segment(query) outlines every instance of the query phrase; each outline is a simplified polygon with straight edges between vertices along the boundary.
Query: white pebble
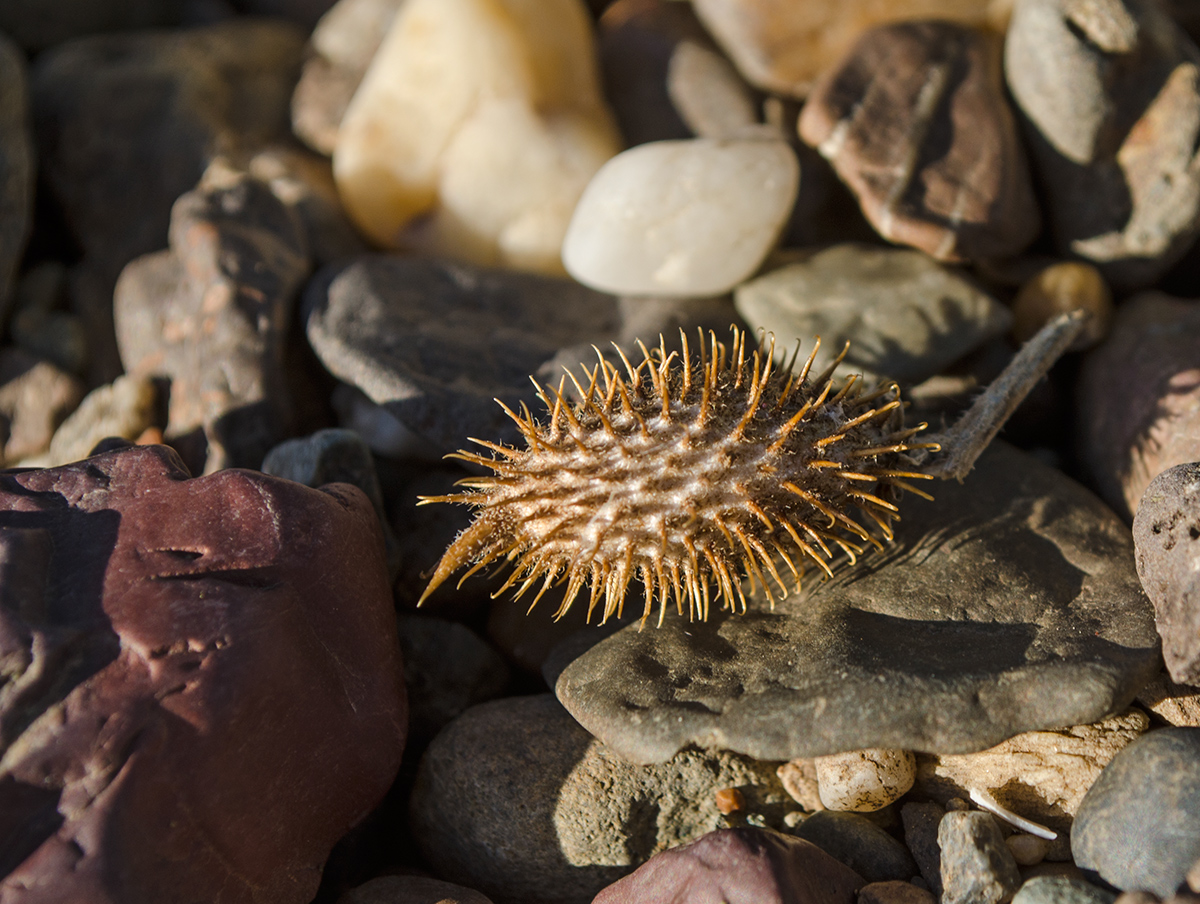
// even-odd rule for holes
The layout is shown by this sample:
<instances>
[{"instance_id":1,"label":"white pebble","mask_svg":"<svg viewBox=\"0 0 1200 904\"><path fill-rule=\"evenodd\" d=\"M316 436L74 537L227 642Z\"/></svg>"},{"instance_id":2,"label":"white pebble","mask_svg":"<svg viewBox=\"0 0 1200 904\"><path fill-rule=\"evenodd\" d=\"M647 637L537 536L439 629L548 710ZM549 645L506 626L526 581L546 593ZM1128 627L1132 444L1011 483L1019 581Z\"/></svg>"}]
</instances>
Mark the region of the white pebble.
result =
<instances>
[{"instance_id":1,"label":"white pebble","mask_svg":"<svg viewBox=\"0 0 1200 904\"><path fill-rule=\"evenodd\" d=\"M617 294L655 296L709 296L725 293L754 273L772 247L793 206L799 183L799 165L792 149L780 140L702 139L654 142L628 149L606 163L587 186L571 220L563 247L563 262L574 279L593 288Z\"/></svg>"},{"instance_id":2,"label":"white pebble","mask_svg":"<svg viewBox=\"0 0 1200 904\"><path fill-rule=\"evenodd\" d=\"M911 788L915 779L915 757L907 750L874 748L815 758L820 799L831 810L866 812L878 810L895 801Z\"/></svg>"}]
</instances>

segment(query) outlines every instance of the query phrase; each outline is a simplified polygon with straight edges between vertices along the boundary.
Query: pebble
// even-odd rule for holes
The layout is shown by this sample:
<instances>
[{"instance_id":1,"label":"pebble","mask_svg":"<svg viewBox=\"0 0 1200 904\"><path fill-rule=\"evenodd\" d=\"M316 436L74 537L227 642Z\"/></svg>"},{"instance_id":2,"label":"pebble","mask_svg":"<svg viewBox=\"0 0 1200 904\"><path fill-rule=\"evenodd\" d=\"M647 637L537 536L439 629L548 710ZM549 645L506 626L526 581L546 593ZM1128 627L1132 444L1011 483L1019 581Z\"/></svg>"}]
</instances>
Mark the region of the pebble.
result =
<instances>
[{"instance_id":1,"label":"pebble","mask_svg":"<svg viewBox=\"0 0 1200 904\"><path fill-rule=\"evenodd\" d=\"M935 802L907 801L900 808L904 841L919 869L921 876L940 902L942 892L941 869L941 853L938 840L939 825L947 810Z\"/></svg>"},{"instance_id":2,"label":"pebble","mask_svg":"<svg viewBox=\"0 0 1200 904\"><path fill-rule=\"evenodd\" d=\"M1084 880L1061 877L1041 876L1025 881L1012 900L1012 904L1114 904L1117 895Z\"/></svg>"},{"instance_id":3,"label":"pebble","mask_svg":"<svg viewBox=\"0 0 1200 904\"><path fill-rule=\"evenodd\" d=\"M1093 494L1022 452L994 442L962 485L950 480L935 488L936 502L906 500L895 543L869 564L845 568L801 597L789 596L771 609L757 600L745 614L713 613L705 623L670 620L653 632L628 625L565 667L555 692L580 723L631 762L661 762L689 743L716 744L763 759L787 760L873 746L957 752L989 747L1021 731L1093 721L1119 707L1161 668L1151 611L1137 581L1128 529Z\"/></svg>"},{"instance_id":4,"label":"pebble","mask_svg":"<svg viewBox=\"0 0 1200 904\"><path fill-rule=\"evenodd\" d=\"M76 465L7 474L0 504L7 512L0 539L6 565L0 580L0 641L19 693L5 698L5 803L0 809L0 837L20 839L21 850L0 884L0 898L28 897L30 888L47 901L159 901L187 899L249 904L254 901L310 901L332 846L383 799L399 766L405 737L406 711L392 602L385 578L382 540L369 501L351 486L320 491L248 471L228 471L192 480L170 448L127 446Z\"/></svg>"},{"instance_id":5,"label":"pebble","mask_svg":"<svg viewBox=\"0 0 1200 904\"><path fill-rule=\"evenodd\" d=\"M855 904L937 904L937 900L930 891L904 881L894 880L890 881L869 883L860 890Z\"/></svg>"},{"instance_id":6,"label":"pebble","mask_svg":"<svg viewBox=\"0 0 1200 904\"><path fill-rule=\"evenodd\" d=\"M913 754L908 750L874 748L835 754L815 758L814 763L820 798L825 807L831 810L869 812L881 809L896 801L912 787L915 777L916 764Z\"/></svg>"},{"instance_id":7,"label":"pebble","mask_svg":"<svg viewBox=\"0 0 1200 904\"><path fill-rule=\"evenodd\" d=\"M825 809L825 805L821 799L817 775L815 758L800 758L781 765L777 773L789 795L801 805L805 811L813 812Z\"/></svg>"},{"instance_id":8,"label":"pebble","mask_svg":"<svg viewBox=\"0 0 1200 904\"><path fill-rule=\"evenodd\" d=\"M333 154L341 121L350 102L401 5L406 0L339 0L319 20L309 39L309 52L291 100L291 120L294 134L312 149L328 157Z\"/></svg>"},{"instance_id":9,"label":"pebble","mask_svg":"<svg viewBox=\"0 0 1200 904\"><path fill-rule=\"evenodd\" d=\"M1021 884L1017 866L1008 850L998 824L991 814L976 811L946 813L939 825L938 840L941 851L942 904L1001 904L1010 900Z\"/></svg>"},{"instance_id":10,"label":"pebble","mask_svg":"<svg viewBox=\"0 0 1200 904\"><path fill-rule=\"evenodd\" d=\"M0 467L9 467L20 461L46 452L55 432L65 419L77 408L85 393L82 382L54 365L17 348L5 347L0 352L0 433L3 439Z\"/></svg>"},{"instance_id":11,"label":"pebble","mask_svg":"<svg viewBox=\"0 0 1200 904\"><path fill-rule=\"evenodd\" d=\"M602 890L592 904L648 904L652 902L754 902L758 904L851 904L859 900L855 893L863 884L863 879L810 843L778 833L750 827L714 832L684 846L660 853L632 874Z\"/></svg>"},{"instance_id":12,"label":"pebble","mask_svg":"<svg viewBox=\"0 0 1200 904\"><path fill-rule=\"evenodd\" d=\"M836 859L852 869L870 883L894 880L908 880L918 873L918 868L911 855L902 843L861 814L826 810L812 814L791 830L791 834L811 842Z\"/></svg>"},{"instance_id":13,"label":"pebble","mask_svg":"<svg viewBox=\"0 0 1200 904\"><path fill-rule=\"evenodd\" d=\"M1061 255L1080 257L1096 265L1117 288L1126 289L1150 285L1189 249L1200 230L1200 171L1194 151L1200 132L1200 50L1157 4L1102 0L1030 0L1015 5L1005 44L1005 71L1011 94L1024 115L1054 239Z\"/></svg>"},{"instance_id":14,"label":"pebble","mask_svg":"<svg viewBox=\"0 0 1200 904\"><path fill-rule=\"evenodd\" d=\"M863 31L873 26L894 21L922 19L941 19L979 26L988 20L989 0L894 0L884 3L867 0L809 0L799 7L788 0L693 0L697 14L749 82L762 90L799 98L805 97L818 77L840 61Z\"/></svg>"},{"instance_id":15,"label":"pebble","mask_svg":"<svg viewBox=\"0 0 1200 904\"><path fill-rule=\"evenodd\" d=\"M1157 625L1163 646L1163 655L1169 675L1175 683L1193 685L1200 683L1200 461L1175 466L1160 473L1150 484L1139 505L1133 526L1137 568L1142 584L1155 607Z\"/></svg>"},{"instance_id":16,"label":"pebble","mask_svg":"<svg viewBox=\"0 0 1200 904\"><path fill-rule=\"evenodd\" d=\"M338 899L337 904L493 904L491 899L474 890L452 883L420 876L384 876L370 881L344 894Z\"/></svg>"},{"instance_id":17,"label":"pebble","mask_svg":"<svg viewBox=\"0 0 1200 904\"><path fill-rule=\"evenodd\" d=\"M400 9L342 119L333 156L335 177L348 214L364 233L384 248L416 248L485 265L500 265L548 273L562 273L560 250L570 214L591 176L620 146L600 89L589 15L581 0L545 0L535 7L475 0L410 0Z\"/></svg>"},{"instance_id":18,"label":"pebble","mask_svg":"<svg viewBox=\"0 0 1200 904\"><path fill-rule=\"evenodd\" d=\"M727 751L687 750L660 766L633 766L586 732L548 694L529 697L511 697L471 707L436 737L422 759L411 801L411 831L426 861L435 870L499 900L518 900L528 904L586 904L603 889L657 853L697 839L723 825L714 792L731 786L743 793L749 811L780 821L791 804L774 774L776 764L760 763Z\"/></svg>"},{"instance_id":19,"label":"pebble","mask_svg":"<svg viewBox=\"0 0 1200 904\"><path fill-rule=\"evenodd\" d=\"M922 794L944 803L953 797L968 798L975 789L989 792L999 804L1018 815L1058 832L1064 841L1085 794L1108 763L1149 727L1149 720L1141 711L1131 710L1100 722L1060 729L1025 732L982 752L957 755L918 754L916 783Z\"/></svg>"},{"instance_id":20,"label":"pebble","mask_svg":"<svg viewBox=\"0 0 1200 904\"><path fill-rule=\"evenodd\" d=\"M16 464L21 467L54 468L87 458L102 440L113 437L133 441L154 425L159 401L158 390L151 380L142 376L125 375L88 393L55 432L46 451L21 460Z\"/></svg>"},{"instance_id":21,"label":"pebble","mask_svg":"<svg viewBox=\"0 0 1200 904\"><path fill-rule=\"evenodd\" d=\"M1120 304L1108 339L1085 355L1077 382L1076 450L1085 469L1101 496L1127 521L1131 521L1150 482L1162 472L1178 464L1200 461L1200 347L1195 338L1200 328L1200 306L1196 302L1147 291Z\"/></svg>"},{"instance_id":22,"label":"pebble","mask_svg":"<svg viewBox=\"0 0 1200 904\"><path fill-rule=\"evenodd\" d=\"M0 320L6 318L10 291L32 225L35 173L34 151L30 127L29 92L25 61L20 49L3 32L3 13L0 13Z\"/></svg>"},{"instance_id":23,"label":"pebble","mask_svg":"<svg viewBox=\"0 0 1200 904\"><path fill-rule=\"evenodd\" d=\"M1081 804L1071 835L1072 852L1079 867L1121 890L1148 890L1164 898L1175 892L1200 854L1200 729L1168 728L1150 732L1121 752L1102 773Z\"/></svg>"},{"instance_id":24,"label":"pebble","mask_svg":"<svg viewBox=\"0 0 1200 904\"><path fill-rule=\"evenodd\" d=\"M707 42L683 41L678 45L669 62L666 86L669 97L692 133L698 137L717 138L732 138L752 130L759 120L755 95L724 56Z\"/></svg>"},{"instance_id":25,"label":"pebble","mask_svg":"<svg viewBox=\"0 0 1200 904\"><path fill-rule=\"evenodd\" d=\"M1018 832L1006 837L1005 842L1016 863L1020 867L1034 866L1044 861L1051 848L1051 840L1035 835Z\"/></svg>"},{"instance_id":26,"label":"pebble","mask_svg":"<svg viewBox=\"0 0 1200 904\"><path fill-rule=\"evenodd\" d=\"M310 267L305 237L296 214L279 201L267 185L218 159L209 167L195 189L181 196L171 212L170 250L143 256L126 267L117 283L114 300L114 317L120 355L128 373L147 378L167 378L171 382L166 436L202 435L205 447L202 468L207 474L227 467L259 467L266 453L291 431L294 415L283 365L285 344L296 295Z\"/></svg>"},{"instance_id":27,"label":"pebble","mask_svg":"<svg viewBox=\"0 0 1200 904\"><path fill-rule=\"evenodd\" d=\"M409 743L418 749L429 742L446 725L472 706L501 696L509 685L509 670L498 654L480 637L464 625L446 619L400 612L397 617L404 663L404 674L410 708Z\"/></svg>"},{"instance_id":28,"label":"pebble","mask_svg":"<svg viewBox=\"0 0 1200 904\"><path fill-rule=\"evenodd\" d=\"M784 348L800 338L807 352L813 336L821 336L822 344L813 366L818 372L832 362L847 341L851 342L843 370L886 376L907 383L917 383L942 371L947 366L1010 328L1011 318L1006 308L969 280L916 251L844 243L821 251L804 260L776 269L736 288L735 307L752 329L769 331Z\"/></svg>"},{"instance_id":29,"label":"pebble","mask_svg":"<svg viewBox=\"0 0 1200 904\"><path fill-rule=\"evenodd\" d=\"M314 488L335 482L348 483L363 491L370 501L379 519L387 551L389 575L394 579L400 567L398 542L387 519L381 487L370 450L364 441L353 431L339 429L323 429L307 437L287 440L271 449L264 458L260 469L267 474L285 478Z\"/></svg>"},{"instance_id":30,"label":"pebble","mask_svg":"<svg viewBox=\"0 0 1200 904\"><path fill-rule=\"evenodd\" d=\"M880 26L865 33L841 62L823 76L805 103L799 122L800 138L823 154L854 193L869 221L884 239L920 249L940 261L1011 258L1039 234L1041 222L1025 156L1000 76L999 47L993 36L947 21L916 21Z\"/></svg>"},{"instance_id":31,"label":"pebble","mask_svg":"<svg viewBox=\"0 0 1200 904\"><path fill-rule=\"evenodd\" d=\"M1105 338L1111 326L1114 310L1111 292L1103 276L1096 267L1082 262L1068 261L1054 264L1043 269L1023 284L1012 304L1013 320L1012 336L1019 344L1028 341L1039 329L1056 316L1078 310L1086 311L1090 317L1082 332L1071 345L1070 350L1077 351L1092 347Z\"/></svg>"},{"instance_id":32,"label":"pebble","mask_svg":"<svg viewBox=\"0 0 1200 904\"><path fill-rule=\"evenodd\" d=\"M800 170L794 152L780 139L698 139L652 142L625 151L606 163L587 185L571 219L562 248L563 263L574 279L597 290L628 295L700 297L724 294L755 272L776 241L796 199Z\"/></svg>"}]
</instances>

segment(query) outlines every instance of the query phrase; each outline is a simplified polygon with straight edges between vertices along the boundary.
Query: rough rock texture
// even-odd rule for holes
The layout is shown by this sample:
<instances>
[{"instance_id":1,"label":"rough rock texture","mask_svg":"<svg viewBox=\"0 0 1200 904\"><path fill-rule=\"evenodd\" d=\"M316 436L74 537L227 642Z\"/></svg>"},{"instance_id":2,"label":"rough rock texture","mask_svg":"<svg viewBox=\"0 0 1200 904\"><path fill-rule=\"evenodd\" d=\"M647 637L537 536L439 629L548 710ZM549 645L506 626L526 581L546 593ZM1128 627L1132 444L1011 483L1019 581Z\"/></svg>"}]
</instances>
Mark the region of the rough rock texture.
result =
<instances>
[{"instance_id":1,"label":"rough rock texture","mask_svg":"<svg viewBox=\"0 0 1200 904\"><path fill-rule=\"evenodd\" d=\"M3 33L2 14L0 14L0 320L6 315L8 298L12 282L23 251L32 218L35 175L34 158L29 117L28 82L24 58L20 51Z\"/></svg>"},{"instance_id":2,"label":"rough rock texture","mask_svg":"<svg viewBox=\"0 0 1200 904\"><path fill-rule=\"evenodd\" d=\"M294 298L309 267L305 238L296 214L277 199L267 185L218 161L209 168L198 186L178 199L171 214L170 250L138 258L123 271L115 292L114 315L121 357L129 374L170 379L169 438L202 431L206 473L228 467L259 467L266 453L290 432L293 415L284 369L284 351Z\"/></svg>"},{"instance_id":3,"label":"rough rock texture","mask_svg":"<svg viewBox=\"0 0 1200 904\"><path fill-rule=\"evenodd\" d=\"M497 398L517 411L522 402L540 407L528 376L557 385L564 366L577 370L581 362L595 361L594 344L611 355L610 339L634 349L633 339L665 335L669 349L681 326L693 331L699 324L725 333L734 315L729 304L712 301L625 303L565 280L414 258L372 256L317 274L306 292L302 310L310 342L325 366L337 377L356 386L430 446L432 457L463 448L469 435L512 444L520 433L496 402Z\"/></svg>"},{"instance_id":4,"label":"rough rock texture","mask_svg":"<svg viewBox=\"0 0 1200 904\"><path fill-rule=\"evenodd\" d=\"M1039 876L1031 879L1024 883L1012 899L1012 904L1113 904L1118 895L1083 880L1065 877Z\"/></svg>"},{"instance_id":5,"label":"rough rock texture","mask_svg":"<svg viewBox=\"0 0 1200 904\"><path fill-rule=\"evenodd\" d=\"M1174 683L1164 671L1147 684L1138 694L1137 702L1169 724L1178 727L1200 727L1200 688Z\"/></svg>"},{"instance_id":6,"label":"rough rock texture","mask_svg":"<svg viewBox=\"0 0 1200 904\"><path fill-rule=\"evenodd\" d=\"M942 904L1001 904L1010 900L1022 882L1016 864L1004 843L1000 828L991 814L975 811L946 813L939 825L938 842L941 849Z\"/></svg>"},{"instance_id":7,"label":"rough rock texture","mask_svg":"<svg viewBox=\"0 0 1200 904\"><path fill-rule=\"evenodd\" d=\"M79 380L56 367L19 349L7 348L0 352L0 436L4 437L3 452L0 458L4 466L10 466L21 459L39 454L47 450L56 429L79 404L84 395L84 387Z\"/></svg>"},{"instance_id":8,"label":"rough rock texture","mask_svg":"<svg viewBox=\"0 0 1200 904\"><path fill-rule=\"evenodd\" d=\"M962 276L915 251L843 244L818 252L806 260L777 269L737 287L735 294L736 308L752 328L773 332L780 347L788 347L798 338L807 345L813 336L821 336L822 344L814 365L818 372L832 362L847 341L851 341L845 367L915 383L937 373L984 342L1009 330L1009 312L988 294Z\"/></svg>"},{"instance_id":9,"label":"rough rock texture","mask_svg":"<svg viewBox=\"0 0 1200 904\"><path fill-rule=\"evenodd\" d=\"M1059 832L1067 832L1085 794L1111 759L1146 730L1149 724L1147 717L1136 709L1098 723L1054 730L1022 733L984 752L961 755L918 755L917 786L923 794L944 804L953 798L969 799L972 789L988 791L1003 807Z\"/></svg>"},{"instance_id":10,"label":"rough rock texture","mask_svg":"<svg viewBox=\"0 0 1200 904\"><path fill-rule=\"evenodd\" d=\"M1200 855L1200 728L1168 728L1148 733L1125 749L1107 767L1082 802L1071 835L1072 851L1077 865L1123 891L1148 890L1164 898L1176 890Z\"/></svg>"},{"instance_id":11,"label":"rough rock texture","mask_svg":"<svg viewBox=\"0 0 1200 904\"><path fill-rule=\"evenodd\" d=\"M1195 339L1200 327L1200 303L1173 298L1159 293L1143 293L1119 306L1109 338L1086 355L1077 385L1078 403L1077 451L1102 497L1127 520L1131 520L1145 491L1155 476L1174 465L1200 460L1200 346Z\"/></svg>"},{"instance_id":12,"label":"rough rock texture","mask_svg":"<svg viewBox=\"0 0 1200 904\"><path fill-rule=\"evenodd\" d=\"M1187 251L1200 229L1200 158L1195 151L1200 134L1200 50L1153 0L1025 0L1015 6L1005 45L1005 67L1009 87L1024 116L1038 176L1047 196L1045 208L1059 251L1094 262L1117 287L1128 288L1149 285Z\"/></svg>"},{"instance_id":13,"label":"rough rock texture","mask_svg":"<svg viewBox=\"0 0 1200 904\"><path fill-rule=\"evenodd\" d=\"M307 56L291 102L292 127L297 137L319 153L331 157L336 143L337 131L349 103L403 0L339 0L321 19L311 34Z\"/></svg>"},{"instance_id":14,"label":"rough rock texture","mask_svg":"<svg viewBox=\"0 0 1200 904\"><path fill-rule=\"evenodd\" d=\"M550 695L501 699L471 708L438 734L423 758L411 801L411 823L414 836L427 862L439 873L482 891L501 904L586 904L596 893L657 853L695 839L722 826L714 792L731 787L741 790L749 810L781 819L788 800L774 773L775 764L761 763L727 752L684 751L667 763L649 768L631 765L580 728Z\"/></svg>"},{"instance_id":15,"label":"rough rock texture","mask_svg":"<svg viewBox=\"0 0 1200 904\"><path fill-rule=\"evenodd\" d=\"M1158 668L1158 644L1149 603L1136 580L1128 531L1094 495L1034 459L996 442L962 485L948 481L934 488L936 503L905 498L895 543L823 583L814 581L804 598L790 596L770 611L761 600L745 614L713 613L705 624L674 620L653 631L627 627L592 648L562 671L555 692L579 722L623 755L637 762L660 762L688 743L728 748L766 759L787 759L876 746L954 753L982 749L1024 730L1092 721L1126 704Z\"/></svg>"},{"instance_id":16,"label":"rough rock texture","mask_svg":"<svg viewBox=\"0 0 1200 904\"><path fill-rule=\"evenodd\" d=\"M827 811L816 812L792 829L792 834L813 843L840 862L851 868L868 882L878 882L892 880L906 880L917 874L918 868L911 855L903 844L867 818L857 813Z\"/></svg>"},{"instance_id":17,"label":"rough rock texture","mask_svg":"<svg viewBox=\"0 0 1200 904\"><path fill-rule=\"evenodd\" d=\"M896 880L884 882L872 883L860 889L856 904L938 904L930 891L907 882Z\"/></svg>"},{"instance_id":18,"label":"rough rock texture","mask_svg":"<svg viewBox=\"0 0 1200 904\"><path fill-rule=\"evenodd\" d=\"M1172 467L1158 475L1150 484L1142 498L1133 525L1137 570L1143 586L1155 607L1158 630L1163 643L1163 655L1170 677L1179 684L1200 684L1200 461Z\"/></svg>"},{"instance_id":19,"label":"rough rock texture","mask_svg":"<svg viewBox=\"0 0 1200 904\"><path fill-rule=\"evenodd\" d=\"M943 21L921 21L881 26L865 34L841 63L823 77L806 102L799 121L800 137L827 158L857 197L868 220L885 239L921 249L939 260L952 261L1010 257L1036 238L1041 224L1024 151L1002 85L999 42L977 30Z\"/></svg>"},{"instance_id":20,"label":"rough rock texture","mask_svg":"<svg viewBox=\"0 0 1200 904\"><path fill-rule=\"evenodd\" d=\"M45 452L18 461L20 467L57 467L81 460L89 455L97 444L110 437L129 442L136 440L152 427L158 401L156 388L149 379L125 374L112 383L98 387L88 394L56 430Z\"/></svg>"},{"instance_id":21,"label":"rough rock texture","mask_svg":"<svg viewBox=\"0 0 1200 904\"><path fill-rule=\"evenodd\" d=\"M856 900L855 893L863 883L862 878L809 843L778 833L752 828L738 828L711 833L687 845L659 854L631 875L604 889L594 900L594 904L849 904Z\"/></svg>"},{"instance_id":22,"label":"rough rock texture","mask_svg":"<svg viewBox=\"0 0 1200 904\"><path fill-rule=\"evenodd\" d=\"M190 900L302 904L311 900L331 846L384 795L397 769L404 740L405 705L392 608L383 568L382 540L368 501L356 489L334 484L321 491L236 469L193 480L166 447L130 447L63 468L8 474L0 492L0 644L6 665L0 696L0 839L4 839L0 901L106 903Z\"/></svg>"},{"instance_id":23,"label":"rough rock texture","mask_svg":"<svg viewBox=\"0 0 1200 904\"><path fill-rule=\"evenodd\" d=\"M387 876L372 880L342 895L338 900L338 904L492 904L491 899L476 891L457 885L435 879L415 876Z\"/></svg>"},{"instance_id":24,"label":"rough rock texture","mask_svg":"<svg viewBox=\"0 0 1200 904\"><path fill-rule=\"evenodd\" d=\"M791 0L693 0L698 16L752 84L771 92L803 98L820 75L839 61L862 32L874 25L909 19L942 19L976 25L985 23L988 13L988 0L808 0L800 5Z\"/></svg>"}]
</instances>

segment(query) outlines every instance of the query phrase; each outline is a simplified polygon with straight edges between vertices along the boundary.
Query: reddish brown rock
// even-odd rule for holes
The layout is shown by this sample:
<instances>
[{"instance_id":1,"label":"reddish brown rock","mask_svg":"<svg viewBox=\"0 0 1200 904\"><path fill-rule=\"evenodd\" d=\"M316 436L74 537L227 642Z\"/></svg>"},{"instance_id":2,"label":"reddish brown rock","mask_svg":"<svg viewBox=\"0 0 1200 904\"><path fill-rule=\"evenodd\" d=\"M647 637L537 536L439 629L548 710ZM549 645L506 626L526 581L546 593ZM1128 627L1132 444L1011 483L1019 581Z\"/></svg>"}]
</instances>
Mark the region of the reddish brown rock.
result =
<instances>
[{"instance_id":1,"label":"reddish brown rock","mask_svg":"<svg viewBox=\"0 0 1200 904\"><path fill-rule=\"evenodd\" d=\"M740 828L713 832L692 843L660 853L630 875L605 888L594 900L594 904L843 904L851 904L864 882L860 876L809 842L776 832L752 828Z\"/></svg>"},{"instance_id":2,"label":"reddish brown rock","mask_svg":"<svg viewBox=\"0 0 1200 904\"><path fill-rule=\"evenodd\" d=\"M864 34L843 62L821 79L805 105L798 124L801 138L824 155L857 197L867 219L884 238L921 249L940 260L953 261L1009 257L1024 248L1040 231L1040 219L1025 158L1003 90L998 42L976 30L947 22L927 21L882 26Z\"/></svg>"},{"instance_id":3,"label":"reddish brown rock","mask_svg":"<svg viewBox=\"0 0 1200 904\"><path fill-rule=\"evenodd\" d=\"M7 904L106 904L190 902L304 904L313 898L330 847L380 800L393 779L402 752L406 711L394 619L376 516L363 493L340 483L318 490L236 469L192 480L166 447L129 447L62 468L0 475L0 661L0 902Z\"/></svg>"},{"instance_id":4,"label":"reddish brown rock","mask_svg":"<svg viewBox=\"0 0 1200 904\"><path fill-rule=\"evenodd\" d=\"M1079 378L1078 453L1103 499L1130 522L1146 489L1157 474L1178 464L1200 461L1200 312L1200 301L1179 299L1151 291L1120 304L1108 339L1087 354Z\"/></svg>"}]
</instances>

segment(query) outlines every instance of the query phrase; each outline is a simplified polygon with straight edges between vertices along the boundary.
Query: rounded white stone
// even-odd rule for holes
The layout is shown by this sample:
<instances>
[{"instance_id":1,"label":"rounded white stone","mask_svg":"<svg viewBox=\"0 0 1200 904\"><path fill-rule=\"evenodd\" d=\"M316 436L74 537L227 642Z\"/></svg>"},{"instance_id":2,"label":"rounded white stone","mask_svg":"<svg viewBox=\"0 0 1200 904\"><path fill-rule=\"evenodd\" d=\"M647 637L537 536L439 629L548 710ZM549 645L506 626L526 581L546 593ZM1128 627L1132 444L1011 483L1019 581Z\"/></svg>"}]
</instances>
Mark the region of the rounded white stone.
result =
<instances>
[{"instance_id":1,"label":"rounded white stone","mask_svg":"<svg viewBox=\"0 0 1200 904\"><path fill-rule=\"evenodd\" d=\"M874 748L815 758L815 764L820 800L830 810L866 812L878 810L897 800L912 787L915 779L915 757L907 750Z\"/></svg>"},{"instance_id":2,"label":"rounded white stone","mask_svg":"<svg viewBox=\"0 0 1200 904\"><path fill-rule=\"evenodd\" d=\"M700 139L654 142L633 147L608 161L590 181L571 218L562 250L563 264L576 280L593 288L617 294L659 296L709 296L725 293L754 273L774 243L795 202L799 181L799 164L789 145L778 140Z\"/></svg>"}]
</instances>

